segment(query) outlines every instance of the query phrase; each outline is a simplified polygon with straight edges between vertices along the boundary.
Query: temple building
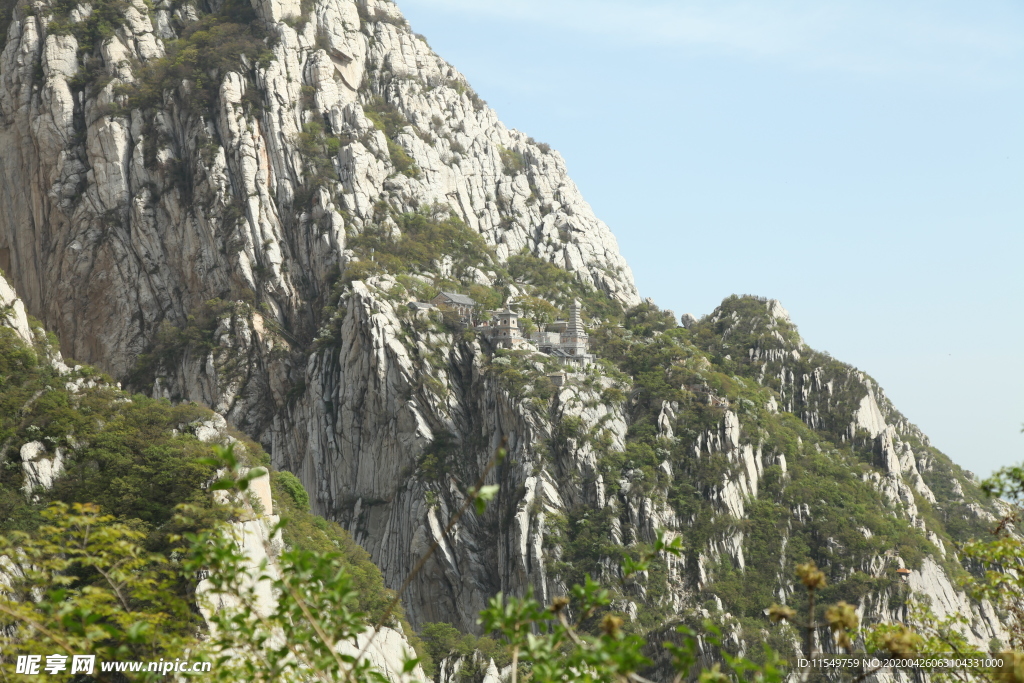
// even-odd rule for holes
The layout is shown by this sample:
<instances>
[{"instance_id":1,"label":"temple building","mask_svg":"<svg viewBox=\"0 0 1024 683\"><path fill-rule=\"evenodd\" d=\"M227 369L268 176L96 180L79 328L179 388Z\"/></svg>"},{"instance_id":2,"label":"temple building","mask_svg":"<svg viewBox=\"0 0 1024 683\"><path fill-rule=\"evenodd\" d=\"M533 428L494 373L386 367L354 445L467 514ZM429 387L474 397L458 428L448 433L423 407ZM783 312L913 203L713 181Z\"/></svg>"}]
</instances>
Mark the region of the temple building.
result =
<instances>
[{"instance_id":1,"label":"temple building","mask_svg":"<svg viewBox=\"0 0 1024 683\"><path fill-rule=\"evenodd\" d=\"M441 292L429 302L441 310L455 313L463 322L471 323L472 321L474 310L477 305L476 301L469 296L453 292Z\"/></svg>"},{"instance_id":2,"label":"temple building","mask_svg":"<svg viewBox=\"0 0 1024 683\"><path fill-rule=\"evenodd\" d=\"M582 306L576 299L570 307L570 315L568 321L558 321L547 325L545 330L534 333L530 336L530 340L537 344L538 350L556 357L562 364L574 366L581 369L587 367L595 361L596 357L589 353L589 337L584 328L581 314Z\"/></svg>"},{"instance_id":3,"label":"temple building","mask_svg":"<svg viewBox=\"0 0 1024 683\"><path fill-rule=\"evenodd\" d=\"M495 348L536 350L556 358L561 364L577 369L583 369L595 362L596 356L589 352L589 337L583 325L581 303L577 299L571 304L569 320L560 320L547 324L544 329L524 337L520 323L520 314L508 308L490 312L491 318L474 324L472 328ZM448 311L457 314L463 324L472 325L476 302L468 296L451 292L441 292L429 302L412 302L408 306L417 316L424 317L434 310Z\"/></svg>"},{"instance_id":4,"label":"temple building","mask_svg":"<svg viewBox=\"0 0 1024 683\"><path fill-rule=\"evenodd\" d=\"M523 336L519 323L519 313L506 308L502 310L492 312L492 317L490 321L479 324L474 328L477 332L483 335L497 348L515 349L526 348L534 348L533 344Z\"/></svg>"}]
</instances>

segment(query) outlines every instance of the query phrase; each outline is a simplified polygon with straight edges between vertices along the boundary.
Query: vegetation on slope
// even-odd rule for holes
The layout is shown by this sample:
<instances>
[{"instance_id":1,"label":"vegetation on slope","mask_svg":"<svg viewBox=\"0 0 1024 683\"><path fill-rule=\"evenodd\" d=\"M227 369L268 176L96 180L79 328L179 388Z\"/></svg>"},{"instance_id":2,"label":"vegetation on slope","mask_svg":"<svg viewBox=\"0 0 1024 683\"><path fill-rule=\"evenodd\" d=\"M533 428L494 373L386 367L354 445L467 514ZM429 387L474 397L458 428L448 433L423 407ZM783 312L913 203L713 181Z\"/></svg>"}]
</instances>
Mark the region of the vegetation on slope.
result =
<instances>
[{"instance_id":1,"label":"vegetation on slope","mask_svg":"<svg viewBox=\"0 0 1024 683\"><path fill-rule=\"evenodd\" d=\"M893 513L868 477L880 468L872 440L848 433L852 416L866 392L860 372L806 347L791 322L770 316L766 301L753 297L729 297L715 313L690 330L680 327L672 315L648 303L624 312L609 297L582 284L574 275L524 252L500 264L475 233L456 218L436 220L434 211L398 216L382 208L380 228L369 228L349 241L362 260L344 275L345 280L386 273L401 278L412 274L434 286L470 292L479 299L487 288L472 284L475 269L490 271L501 301L510 283L526 294L514 302L532 324L541 324L561 315L573 298L583 299L585 312L594 323L591 346L603 363L595 371L626 385L626 393L610 400L623 403L629 425L625 451L614 452L600 434L576 433L572 424L556 424L552 448L559 448L559 433L589 441L599 455L598 466L609 494L635 503L645 496L668 503L682 523L689 570L698 605L720 600L725 611L757 628L764 626L763 610L797 564L814 559L832 580L824 595L854 601L898 590L893 564L884 576L870 574L872 559L895 553L910 567L919 567L924 555L933 555L954 575L964 574L958 564L943 560L924 533ZM549 543L561 552L548 568L568 584L603 575L607 560L643 549L625 505L603 510L571 509L549 521ZM900 433L932 463L923 476L941 496L936 507L919 498L915 503L928 528L948 544L962 542L984 530L968 506L981 500L975 487L937 450L916 441L909 427ZM699 437L721 431L727 410L739 416L742 442L754 447L765 466L757 497L746 499L743 519L732 518L717 502L725 480L735 480L744 466L723 453L699 449ZM524 351L497 351L487 368L514 396L547 417L554 391L546 377L545 356ZM655 560L640 607L639 629L655 627L668 615L662 598L669 593L665 568ZM744 566L711 548L742 535ZM658 419L665 404L674 407L673 438L659 436ZM800 392L783 378L791 375L816 377L813 391ZM609 540L613 524L630 540L625 550ZM437 276L444 255L449 255L449 276ZM948 494L958 485L966 492L963 503ZM906 423L891 407L886 407L889 422ZM388 296L401 299L410 289L389 290ZM697 575L702 564L709 575L705 583ZM629 493L620 490L620 482L628 482Z\"/></svg>"},{"instance_id":2,"label":"vegetation on slope","mask_svg":"<svg viewBox=\"0 0 1024 683\"><path fill-rule=\"evenodd\" d=\"M727 298L717 310L693 329L694 343L707 353L712 361L726 372L736 373L774 391L781 404L812 427L819 436L841 448L851 458L873 468L878 466L878 445L864 433L850 434L851 416L867 393L865 383L875 386L876 399L887 423L896 427L896 436L914 451L924 482L937 494L937 507L921 499L917 504L930 529L937 532L942 539L959 543L987 532L985 525L971 509L971 505L988 505L983 494L966 472L926 441L924 435L883 396L872 378L852 367L804 345L794 325L769 314L766 299L734 296ZM771 349L778 352L774 359L761 360ZM785 374L792 378L787 383L780 380Z\"/></svg>"},{"instance_id":3,"label":"vegetation on slope","mask_svg":"<svg viewBox=\"0 0 1024 683\"><path fill-rule=\"evenodd\" d=\"M399 109L382 98L376 96L371 98L363 107L365 115L374 123L375 127L385 133L389 155L392 163L398 173L414 178L420 177L420 171L415 162L398 141L398 135L404 132L409 122Z\"/></svg>"},{"instance_id":4,"label":"vegetation on slope","mask_svg":"<svg viewBox=\"0 0 1024 683\"><path fill-rule=\"evenodd\" d=\"M623 406L629 422L626 449L614 452L600 434L575 433L572 423L556 424L551 447L557 451L564 437L591 440L609 494L624 502L648 496L668 504L682 522L692 600L716 613L718 600L733 622L747 625L744 632L779 643L779 635L767 626L762 612L796 565L814 559L831 580L822 598L855 602L900 589L896 574L872 575L871 559L894 552L913 568L928 554L939 556L924 534L893 514L866 476L879 469L869 440L848 437L849 417L865 393L855 370L804 347L793 325L767 315L765 302L748 296L728 299L719 311L689 331L679 326L671 315L648 303L627 311L561 269L525 253L500 264L488 245L459 219L435 207L400 215L381 205L378 224L350 236L348 246L360 257L340 277L331 297L341 297L352 280L388 274L399 283L381 295L401 301L410 295L425 300L441 289L464 291L494 309L506 300L510 283L526 294L518 299L524 312L541 324L561 315L570 300L580 297L593 324L592 344L602 363L594 372L613 379L626 390L606 389L609 403ZM549 543L561 550L548 569L569 585L608 574L601 568L625 553L633 557L645 550L624 504L598 511L579 507L549 518ZM934 464L925 476L940 495L939 510L918 499L917 504L930 529L946 542L962 542L982 529L965 507L979 499L975 489L942 454L917 442L914 450L926 451ZM743 466L720 453L697 449L699 436L720 430L727 410L739 416L743 442L759 448L765 467L756 498L747 498L744 518L732 518L715 502L726 479L735 479ZM524 351L494 353L487 368L511 393L547 418L555 392L546 374L554 369L548 357ZM655 559L647 576L635 630L659 629L673 613L665 599L671 592L664 560ZM801 375L817 375L833 389L811 392L816 403L801 405L794 390L781 380L783 368ZM426 452L418 473L431 481L442 468L458 467L463 449L441 448ZM745 563L739 567L728 555L710 550L741 534ZM674 405L673 439L659 437L658 417L664 405ZM199 324L194 333L167 334L190 345L207 343ZM627 549L610 542L613 523L623 532ZM963 504L950 501L955 480L968 496ZM477 271L493 273L493 287L474 283ZM938 558L955 575L964 573L958 565ZM326 308L325 317L338 320L338 309ZM775 350L777 360L757 361ZM699 565L707 572L707 582L698 577ZM795 411L769 409L773 402ZM794 519L795 510L811 513Z\"/></svg>"},{"instance_id":5,"label":"vegetation on slope","mask_svg":"<svg viewBox=\"0 0 1024 683\"><path fill-rule=\"evenodd\" d=\"M390 218L398 229L397 233L386 223L364 228L362 232L351 237L347 244L361 260L347 268L344 276L346 280L361 279L374 274L388 273L393 275L434 273L440 271L445 263L449 275L438 279L437 286L443 286L448 283L458 285L472 278L472 269L489 269L495 266L493 251L478 233L468 228L462 220L446 211L426 211L418 213L391 214L382 208L383 215Z\"/></svg>"},{"instance_id":6,"label":"vegetation on slope","mask_svg":"<svg viewBox=\"0 0 1024 683\"><path fill-rule=\"evenodd\" d=\"M612 451L600 435L582 433L569 420L556 426L552 449L572 438L590 439L600 454L599 468L613 497L649 496L670 505L684 523L688 565L694 573L714 543L742 532L746 564L741 567L722 554L707 563L710 580L698 587L695 599L707 605L716 597L731 614L758 629L764 627L763 608L797 564L813 557L833 581L820 595L852 601L895 588L894 576L871 577L864 569L871 558L892 550L913 567L934 550L923 534L893 516L864 476L878 470L872 444L860 434L848 435L849 416L866 391L850 368L803 346L792 324L769 317L761 299L735 296L693 330L680 329L670 315L646 304L628 312L566 271L524 252L500 264L484 240L456 217L429 210L401 215L382 205L378 223L350 237L349 245L361 259L340 275L341 283L385 273L397 277L403 289L425 297L443 287L468 292L488 308L504 304L512 284L526 295L519 301L528 319L538 325L562 314L574 297L583 300L588 318L602 322L594 331L594 348L604 360L603 374L629 382L628 396L608 394L611 403L626 405L630 426L624 451ZM72 392L32 351L0 338L0 436L9 460L0 476L3 530L37 528L41 506L48 501L98 501L151 549L166 550L176 504L209 505L198 486L212 476L199 459L209 449L180 428L209 414L199 407L124 396L105 378L99 385ZM206 108L217 94L206 68L222 71L266 56L266 42L248 16L228 10L185 28L166 56L140 69L140 84L121 90L131 108L152 106L183 79L194 80L193 103ZM360 608L379 616L389 597L375 569L341 529L309 514L300 487L282 473L273 478L276 496L294 523L285 536L298 549L311 552L340 551L339 563L361 595ZM551 568L569 583L583 583L624 550L608 541L613 522L629 537L636 537L624 507L594 511L580 507L551 522L551 538L563 551ZM908 429L901 434L917 453L932 458L923 478L940 497L936 506L916 501L929 528L945 541L960 542L982 531L967 507L982 500L962 471ZM720 428L727 409L739 415L745 441L758 445L768 463L756 498L747 500L744 519L730 518L711 502L726 478L736 475L740 464L696 447L698 436ZM487 368L515 397L549 409L555 391L543 372L545 363L516 352L496 354ZM70 454L66 475L31 503L21 493L17 448L34 439ZM221 311L210 310L182 327L163 329L150 358L171 363L187 349L213 349L212 327ZM340 143L318 124L306 124L298 143L314 188L331 176L330 158ZM372 99L364 110L388 138L388 152L398 171L414 177L419 172L396 140L408 123L396 108ZM50 30L76 32L86 50L114 29L121 6L113 0L97 4L88 23L71 27L60 10ZM660 601L668 592L664 560L651 559L637 630L659 625L669 613ZM810 403L783 380L783 372L816 377L830 389L814 392ZM657 420L664 404L675 404L674 439L659 437ZM505 173L519 173L524 162L517 152L500 151ZM437 652L468 647L439 627ZM476 283L476 270L494 273L492 287ZM626 552L634 558L650 548L636 540ZM809 509L813 514L794 524L794 509ZM788 410L778 413L765 407L776 398ZM214 522L218 514L209 506L209 519L197 522L199 529ZM891 422L902 418L883 403ZM955 501L955 488L964 490L964 502ZM97 374L84 368L83 379ZM614 619L617 611L601 606Z\"/></svg>"},{"instance_id":7,"label":"vegetation on slope","mask_svg":"<svg viewBox=\"0 0 1024 683\"><path fill-rule=\"evenodd\" d=\"M509 293L507 285L513 284L526 295L517 298L517 304L537 323L550 322L568 308L574 299L582 300L586 316L617 321L622 315L622 307L604 293L584 283L577 276L524 251L511 257L504 263L499 262L492 247L448 207L438 205L421 208L418 212L399 213L382 203L377 205L375 222L350 235L346 245L360 259L346 268L343 278L347 281L383 274L399 277L414 275L431 281L435 289L441 288L470 293L495 308L503 304ZM476 270L491 274L494 284L489 287L477 284Z\"/></svg>"},{"instance_id":8,"label":"vegetation on slope","mask_svg":"<svg viewBox=\"0 0 1024 683\"><path fill-rule=\"evenodd\" d=\"M38 525L38 511L50 501L96 503L120 520L148 534L155 543L178 503L198 501L202 496L200 485L211 478L214 470L198 462L210 449L185 431L188 425L211 415L208 410L189 404L175 406L139 395L130 398L114 386L112 380L85 366L71 375L59 375L38 352L25 346L10 329L0 328L0 457L6 461L0 473L0 530L25 529ZM51 459L59 448L65 459L65 473L51 490L36 492L31 503L22 491L23 475L19 452L22 446L30 441L42 443ZM83 380L81 388L74 387L74 380Z\"/></svg>"},{"instance_id":9,"label":"vegetation on slope","mask_svg":"<svg viewBox=\"0 0 1024 683\"><path fill-rule=\"evenodd\" d=\"M385 587L379 568L373 564L367 552L353 540L348 532L336 524L310 512L308 495L301 483L293 474L284 471L271 473L271 482L275 504L275 513L288 521L282 530L282 537L289 547L316 553L340 553L341 565L350 576L359 596L357 603L360 610L365 612L372 621L380 620L394 596L393 592ZM394 616L399 620L405 619L400 606Z\"/></svg>"},{"instance_id":10,"label":"vegetation on slope","mask_svg":"<svg viewBox=\"0 0 1024 683\"><path fill-rule=\"evenodd\" d=\"M145 657L175 656L184 645L180 637L201 627L190 608L178 609L178 601L194 599L195 575L183 571L179 536L209 531L233 513L213 500L207 487L215 477L214 446L200 441L191 433L192 426L215 417L211 410L188 402L177 405L139 395L130 396L116 387L111 379L86 366L60 375L47 360L55 347L37 327L38 348L29 348L8 328L0 326L0 460L0 533L23 547L31 536L45 545L46 524L67 525L69 535L84 524L98 524L108 531L119 552L137 544L138 569L158 578L167 614L158 617L167 638L148 642ZM376 620L394 595L385 587L379 570L343 529L309 512L308 495L293 474L275 471L271 479L277 513L289 520L282 533L287 544L301 551L334 554L355 590L352 606ZM50 458L60 449L64 470L51 488L26 494L20 447L29 442L42 442ZM93 604L87 586L101 590L106 578L83 568L64 588L82 595L84 610ZM267 466L270 460L259 445L236 433L247 464ZM58 513L45 513L54 504ZM394 618L403 619L400 608Z\"/></svg>"}]
</instances>

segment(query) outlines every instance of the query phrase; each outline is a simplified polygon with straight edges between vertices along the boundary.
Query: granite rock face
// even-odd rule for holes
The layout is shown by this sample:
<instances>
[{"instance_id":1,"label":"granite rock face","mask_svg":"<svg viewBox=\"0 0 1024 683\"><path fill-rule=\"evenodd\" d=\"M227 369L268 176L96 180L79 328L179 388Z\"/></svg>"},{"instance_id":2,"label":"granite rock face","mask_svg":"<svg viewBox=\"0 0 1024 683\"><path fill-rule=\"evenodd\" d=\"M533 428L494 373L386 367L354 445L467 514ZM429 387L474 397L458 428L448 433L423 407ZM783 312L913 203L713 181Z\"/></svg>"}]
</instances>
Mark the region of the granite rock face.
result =
<instances>
[{"instance_id":1,"label":"granite rock face","mask_svg":"<svg viewBox=\"0 0 1024 683\"><path fill-rule=\"evenodd\" d=\"M34 336L30 328L24 304L8 281L0 274L0 325L13 330L22 341L28 344L32 344Z\"/></svg>"},{"instance_id":2,"label":"granite rock face","mask_svg":"<svg viewBox=\"0 0 1024 683\"><path fill-rule=\"evenodd\" d=\"M320 0L296 27L297 3L258 2L255 9L273 38L273 57L243 72L221 72L217 102L201 113L186 102L187 85L166 91L162 107L110 115L111 106L124 102L117 88L134 82L138 72L165 54L167 16L137 0L113 35L103 40L97 56L83 53L74 35L47 34L52 7L43 1L17 9L0 62L0 204L0 254L26 304L60 337L65 354L125 375L164 321L180 324L206 300L254 293L272 318L300 337L314 326L308 302L321 297L333 270L344 264L346 231L359 233L381 202L401 212L437 204L450 209L496 248L499 259L526 250L572 272L630 305L640 299L610 229L597 219L567 175L562 157L504 125L470 90L462 76L409 30L397 8L387 1ZM299 148L299 134L313 122L345 141L327 161L337 176L319 189L308 187L308 165ZM363 112L374 97L399 111L406 125L391 142ZM417 166L416 178L397 173L390 152L397 144ZM101 74L82 85L84 59ZM312 191L312 203L300 206L295 195Z\"/></svg>"},{"instance_id":3,"label":"granite rock face","mask_svg":"<svg viewBox=\"0 0 1024 683\"><path fill-rule=\"evenodd\" d=\"M613 236L581 197L558 153L503 125L454 68L433 53L388 0L260 0L252 5L267 36L267 53L238 67L200 74L217 86L207 106L197 106L197 79L173 84L141 108L128 95L163 57L184 23L221 5L133 2L116 30L85 50L72 31L51 31L55 17L76 26L89 15L86 4L59 18L48 0L17 7L0 60L0 261L18 293L0 277L0 322L31 342L26 308L59 336L65 354L95 365L155 396L200 402L215 409L225 421L196 427L216 436L228 422L265 444L276 467L294 472L309 490L314 512L342 523L368 549L390 586L398 587L432 543L439 547L403 597L412 624L441 621L475 632L477 615L494 593L522 594L530 587L542 601L565 593L565 520L584 509L610 519L609 542L622 547L687 533L699 520L673 507L674 483L713 462L722 474L686 494L706 504L715 530L687 555L664 560L665 592L649 599L643 584L616 606L632 617L648 602L669 617L707 613L716 575L725 562L742 574L751 563L746 524L770 480L785 479L794 463L761 432L753 413L787 414L836 443L872 452L862 480L887 512L929 539L933 549L908 580L946 613L971 613L970 637L979 644L1003 633L997 615L959 592L943 566L954 559L920 504L963 502L977 521L993 512L964 498L974 484L954 476L948 493L931 487L936 466L926 437L895 410L872 379L803 346L779 301L761 301L754 316L723 307L705 319L682 317L689 335L710 328L722 365L759 383L761 405L702 386L683 385L686 400L658 400L649 428L659 439L653 466L625 460L612 478L603 464L609 454L624 454L643 399L620 374L595 370L568 381L540 401L537 387L546 370L536 358L515 370L531 377L523 387L501 379L499 361L485 343L437 316L420 318L409 311L409 283L388 275L345 278L360 263L353 244L370 230L402 235L395 214L455 215L492 249L498 264L524 252L555 266L624 308L643 305ZM480 477L501 490L485 514L452 521ZM865 597L861 610L876 618L899 618L895 591ZM878 554L855 570L880 579L904 560L897 554ZM814 501L785 510L787 529L812 523L821 512ZM795 589L779 569L772 590L782 603ZM471 283L497 286L498 274L477 268ZM439 281L451 275L451 258L430 265ZM618 568L606 556L595 573L614 580ZM694 403L706 404L708 419L696 425L690 418ZM760 335L744 346L731 340L753 328ZM834 538L823 538L827 552L844 553ZM717 372L705 358L696 374Z\"/></svg>"},{"instance_id":4,"label":"granite rock face","mask_svg":"<svg viewBox=\"0 0 1024 683\"><path fill-rule=\"evenodd\" d=\"M63 471L63 455L60 448L55 449L54 453L48 454L44 443L37 441L32 441L23 445L20 450L20 456L25 479L24 492L30 497L34 492L51 488L55 480Z\"/></svg>"},{"instance_id":5,"label":"granite rock face","mask_svg":"<svg viewBox=\"0 0 1024 683\"><path fill-rule=\"evenodd\" d=\"M152 394L207 404L272 448L276 464L300 472L320 512L347 522L374 554L392 585L400 581L424 543L440 537L448 503L428 510L421 490L401 492L406 474L439 432L476 444L481 465L504 437L521 456L549 427L523 413L480 374L480 348L454 344L449 368L432 370L452 393L443 400L417 388L423 369L395 317L396 306L357 283L344 305L348 313L337 348L320 351L312 343L333 278L353 260L345 241L375 221L382 205L402 213L425 207L450 211L491 245L499 261L524 251L564 269L627 306L640 302L632 278L608 227L596 218L569 177L558 153L503 125L456 71L411 32L397 8L387 1L320 0L302 18L299 4L271 0L254 6L271 40L273 57L236 72L220 72L216 102L203 112L190 104L189 83L164 91L161 105L125 111L122 91L162 57L182 18L136 1L121 26L89 53L70 35L48 33L54 10L46 1L17 9L0 62L0 255L28 308L59 336L65 353L127 379L164 330L183 327L212 298L239 304L218 309L211 340L156 366ZM475 628L475 611L497 589L520 590L543 574L539 545L526 543L539 522L524 512L504 544L492 545L467 536L447 538L443 559L413 590L413 620L458 618L463 628ZM328 160L336 179L312 188L300 136L314 123L343 141ZM406 124L391 141L366 113L382 101ZM540 477L524 457L514 480L544 495ZM16 329L27 335L23 304L4 288ZM411 158L416 173L396 173L395 158ZM89 15L84 6L65 19L75 24ZM433 582L443 576L448 587L441 595ZM487 566L508 566L500 580ZM453 343L428 336L422 344ZM518 557L528 544L535 556Z\"/></svg>"}]
</instances>

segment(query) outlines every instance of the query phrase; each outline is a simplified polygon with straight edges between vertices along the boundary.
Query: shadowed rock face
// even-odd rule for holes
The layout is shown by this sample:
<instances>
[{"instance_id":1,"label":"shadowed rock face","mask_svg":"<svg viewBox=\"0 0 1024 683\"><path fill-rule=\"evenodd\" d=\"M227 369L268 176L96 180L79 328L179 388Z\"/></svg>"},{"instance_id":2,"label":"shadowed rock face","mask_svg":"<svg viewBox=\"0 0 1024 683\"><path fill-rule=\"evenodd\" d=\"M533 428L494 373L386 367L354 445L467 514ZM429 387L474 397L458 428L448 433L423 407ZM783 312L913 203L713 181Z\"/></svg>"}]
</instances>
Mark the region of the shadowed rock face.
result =
<instances>
[{"instance_id":1,"label":"shadowed rock face","mask_svg":"<svg viewBox=\"0 0 1024 683\"><path fill-rule=\"evenodd\" d=\"M747 538L738 526L763 490L766 470L787 474L787 456L761 437L740 398L696 393L717 411L714 425L690 425L678 400L660 401L654 425L665 446L685 444L683 461L664 461L649 473L627 464L616 481L605 481L601 457L624 451L629 427L637 422L636 396L611 401L606 393L621 381L597 374L559 388L547 403L511 390L494 375L490 351L449 326L417 323L405 305L409 296L393 277L382 274L340 286L337 278L359 261L347 243L370 229L401 233L393 215L416 211L458 217L492 247L499 263L524 251L563 269L627 308L642 303L613 236L580 196L559 154L502 125L459 74L410 31L393 3L318 0L304 17L299 3L271 0L254 5L273 54L204 76L217 84L209 105L197 105L196 81L167 89L148 106L134 109L124 93L154 68L192 9L135 2L116 32L83 51L76 36L47 34L52 8L46 1L16 10L0 65L0 254L26 307L59 335L65 355L96 364L156 395L205 403L269 447L276 467L294 471L308 488L315 511L345 524L371 553L390 586L397 587L433 541L440 547L405 595L411 622L446 621L473 632L478 612L496 591L520 594L531 586L544 601L565 592L564 580L549 567L563 556L551 528L571 510L609 511L613 545L650 541L659 527L683 535L695 522L668 504L670 484L710 457L729 463L721 479L693 492L727 525L703 545L665 565L666 592L658 599L668 615L695 614L721 560L745 570ZM788 314L771 300L752 318L721 310L703 322L684 321L695 336L704 325L762 328L763 336L744 349L715 350L749 364L747 376L771 390L766 413L788 412L836 443L868 443L878 457L862 485L878 493L880 504L945 550L914 501L937 499L923 478L931 464L926 437L899 415L872 381L849 367L808 361L809 348L787 336ZM973 610L972 638L982 643L1002 630L996 617L955 590L941 564L928 559L910 581L947 610ZM500 444L509 452L487 478L502 491L485 515L445 528ZM0 278L0 305L11 307L4 320L26 338L31 332L13 290ZM897 614L892 594L866 597L862 609L880 618ZM865 559L857 570L879 577L900 558L882 554ZM194 330L170 352L139 360L174 330ZM793 506L791 525L807 524L819 511L806 504ZM646 598L641 590L619 607L631 615ZM789 577L775 577L780 601L793 592ZM496 275L477 269L474 282L495 285ZM312 153L319 130L336 142ZM597 573L614 579L612 562L606 559ZM954 479L961 501L969 480ZM73 24L86 16L81 8L65 18ZM444 466L424 469L428 456Z\"/></svg>"}]
</instances>

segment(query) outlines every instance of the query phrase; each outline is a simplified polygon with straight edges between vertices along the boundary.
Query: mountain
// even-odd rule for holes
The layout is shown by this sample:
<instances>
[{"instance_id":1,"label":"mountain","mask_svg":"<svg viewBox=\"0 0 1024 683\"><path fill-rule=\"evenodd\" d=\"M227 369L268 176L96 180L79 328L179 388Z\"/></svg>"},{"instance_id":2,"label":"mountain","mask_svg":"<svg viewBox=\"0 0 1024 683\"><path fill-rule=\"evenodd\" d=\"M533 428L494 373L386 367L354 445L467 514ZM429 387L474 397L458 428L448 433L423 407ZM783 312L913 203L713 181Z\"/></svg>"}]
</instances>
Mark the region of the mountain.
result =
<instances>
[{"instance_id":1,"label":"mountain","mask_svg":"<svg viewBox=\"0 0 1024 683\"><path fill-rule=\"evenodd\" d=\"M864 620L901 619L907 591L895 569L909 567L909 588L929 596L936 614L968 614L972 641L985 645L1005 635L997 613L958 590L958 543L984 532L999 512L975 484L895 408L870 376L807 347L779 302L747 296L729 298L709 316L685 324L640 296L609 228L594 216L553 149L503 125L454 67L439 58L387 0L233 0L187 3L98 0L90 4L37 0L14 7L0 64L0 263L29 311L59 338L62 354L97 366L131 389L174 405L203 404L264 447L276 469L295 473L309 492L314 512L343 526L368 550L388 586L398 587L433 540L441 546L403 596L411 625L448 621L464 632L478 632L477 614L497 591L553 598L586 575L612 580L619 555L650 545L658 528L684 539L684 557L661 560L614 604L641 632L715 615L745 642L787 638L767 628L762 610L773 602L800 603L791 568L812 557L829 575L828 598L856 603ZM471 296L483 311L511 306L534 328L566 316L579 299L596 363L562 376L557 355L494 348L487 330L408 303L429 301L443 290ZM445 526L501 446L508 455L485 475L501 492L486 513Z\"/></svg>"},{"instance_id":2,"label":"mountain","mask_svg":"<svg viewBox=\"0 0 1024 683\"><path fill-rule=\"evenodd\" d=\"M0 471L0 533L34 532L46 521L40 513L50 502L93 503L143 535L143 548L180 566L181 552L168 552L178 546L172 535L205 530L224 513L213 508L206 489L216 470L199 459L215 455L211 444L232 444L236 455L251 466L270 460L260 447L228 427L223 417L194 403L177 404L126 393L108 377L90 367L66 364L54 346L55 339L30 318L6 279L0 276L0 453L5 465ZM247 577L270 576L259 580L255 608L264 618L274 614L278 604L268 583L283 576L282 550L338 552L357 592L352 607L380 620L392 597L377 567L343 529L311 514L301 484L289 473L275 472L254 479L251 488L260 504L242 499L242 514L232 517L226 530L242 549L240 569ZM375 666L394 678L402 673L404 654L420 644L405 637L409 627L400 609L369 645L364 633L359 643ZM207 628L213 630L212 612L237 609L238 603L225 596L208 579L184 588L184 595L207 597L212 603L198 601ZM166 615L161 630L173 633L180 625L193 634L198 624L186 608L186 615ZM7 622L3 636L8 657L25 645L16 626ZM6 588L20 586L18 567L5 552L1 578ZM145 636L122 646L121 655L150 653ZM191 522L175 518L176 505L191 504ZM54 586L34 584L37 600L44 601L42 589ZM407 680L426 680L418 666ZM275 528L283 515L290 521L281 532ZM55 599L66 608L73 599L66 596ZM116 545L107 552L124 553L124 546ZM25 542L14 537L15 547L24 548ZM63 623L74 623L65 610ZM106 537L102 528L92 536Z\"/></svg>"}]
</instances>

